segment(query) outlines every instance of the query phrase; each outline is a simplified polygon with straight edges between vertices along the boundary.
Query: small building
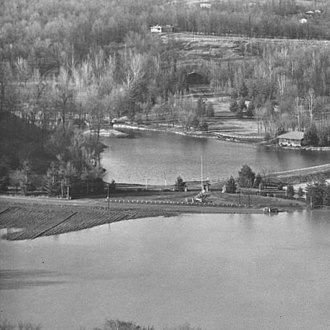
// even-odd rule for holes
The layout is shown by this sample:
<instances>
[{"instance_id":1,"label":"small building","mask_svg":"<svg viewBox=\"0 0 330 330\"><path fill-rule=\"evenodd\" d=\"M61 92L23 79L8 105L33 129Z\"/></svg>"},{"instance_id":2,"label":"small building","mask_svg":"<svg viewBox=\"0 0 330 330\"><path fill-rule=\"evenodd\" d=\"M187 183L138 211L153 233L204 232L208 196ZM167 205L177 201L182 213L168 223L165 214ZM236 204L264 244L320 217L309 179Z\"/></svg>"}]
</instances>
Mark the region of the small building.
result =
<instances>
[{"instance_id":1,"label":"small building","mask_svg":"<svg viewBox=\"0 0 330 330\"><path fill-rule=\"evenodd\" d=\"M162 31L162 26L158 25L157 25L150 27L151 34L152 33L161 33Z\"/></svg>"},{"instance_id":2,"label":"small building","mask_svg":"<svg viewBox=\"0 0 330 330\"><path fill-rule=\"evenodd\" d=\"M211 5L212 7L211 3L207 2L201 2L200 4L200 8L203 9L211 9Z\"/></svg>"},{"instance_id":3,"label":"small building","mask_svg":"<svg viewBox=\"0 0 330 330\"><path fill-rule=\"evenodd\" d=\"M277 136L278 142L278 143L280 146L284 146L301 147L304 136L304 132L294 131L292 132L291 132Z\"/></svg>"},{"instance_id":4,"label":"small building","mask_svg":"<svg viewBox=\"0 0 330 330\"><path fill-rule=\"evenodd\" d=\"M173 26L169 25L162 26L160 25L156 25L151 27L150 28L151 33L160 33L169 32L173 32L174 29Z\"/></svg>"}]
</instances>

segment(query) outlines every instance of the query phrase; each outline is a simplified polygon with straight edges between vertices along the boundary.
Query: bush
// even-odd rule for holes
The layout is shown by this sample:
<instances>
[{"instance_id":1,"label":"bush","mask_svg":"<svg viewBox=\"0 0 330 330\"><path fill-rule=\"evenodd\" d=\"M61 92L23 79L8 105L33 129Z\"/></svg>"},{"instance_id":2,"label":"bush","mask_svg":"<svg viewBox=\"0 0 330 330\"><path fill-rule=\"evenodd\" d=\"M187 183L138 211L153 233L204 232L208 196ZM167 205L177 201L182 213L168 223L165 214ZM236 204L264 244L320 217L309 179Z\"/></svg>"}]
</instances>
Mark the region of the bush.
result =
<instances>
[{"instance_id":1,"label":"bush","mask_svg":"<svg viewBox=\"0 0 330 330\"><path fill-rule=\"evenodd\" d=\"M259 188L260 186L261 184L262 186L263 181L261 176L260 173L258 173L255 178L253 185L254 188Z\"/></svg>"},{"instance_id":2,"label":"bush","mask_svg":"<svg viewBox=\"0 0 330 330\"><path fill-rule=\"evenodd\" d=\"M266 132L264 137L265 141L269 142L272 138L269 132Z\"/></svg>"},{"instance_id":3,"label":"bush","mask_svg":"<svg viewBox=\"0 0 330 330\"><path fill-rule=\"evenodd\" d=\"M206 121L202 121L199 125L198 128L199 130L204 131L208 131L208 125Z\"/></svg>"}]
</instances>

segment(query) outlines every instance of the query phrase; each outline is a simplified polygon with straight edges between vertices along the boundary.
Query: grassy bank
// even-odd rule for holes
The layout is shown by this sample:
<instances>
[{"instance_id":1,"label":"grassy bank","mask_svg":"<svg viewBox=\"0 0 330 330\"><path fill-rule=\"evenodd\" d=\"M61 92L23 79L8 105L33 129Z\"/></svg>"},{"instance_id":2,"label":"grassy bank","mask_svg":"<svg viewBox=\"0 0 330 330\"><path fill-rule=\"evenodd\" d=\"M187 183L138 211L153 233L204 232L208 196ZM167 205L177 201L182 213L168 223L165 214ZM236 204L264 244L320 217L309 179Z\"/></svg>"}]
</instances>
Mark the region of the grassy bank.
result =
<instances>
[{"instance_id":1,"label":"grassy bank","mask_svg":"<svg viewBox=\"0 0 330 330\"><path fill-rule=\"evenodd\" d=\"M55 235L85 229L104 224L120 221L151 217L170 217L185 214L198 213L202 214L213 213L262 213L262 207L277 207L283 211L292 211L304 208L304 203L290 200L286 200L272 197L252 196L240 196L233 194L223 194L219 191L211 192L205 203L191 203L191 198L196 195L196 191L182 192L132 190L130 191L113 193L108 201L104 198L69 200L42 197L38 198L24 197L0 197L0 228L4 230L5 239L14 240L33 239L43 236Z\"/></svg>"}]
</instances>

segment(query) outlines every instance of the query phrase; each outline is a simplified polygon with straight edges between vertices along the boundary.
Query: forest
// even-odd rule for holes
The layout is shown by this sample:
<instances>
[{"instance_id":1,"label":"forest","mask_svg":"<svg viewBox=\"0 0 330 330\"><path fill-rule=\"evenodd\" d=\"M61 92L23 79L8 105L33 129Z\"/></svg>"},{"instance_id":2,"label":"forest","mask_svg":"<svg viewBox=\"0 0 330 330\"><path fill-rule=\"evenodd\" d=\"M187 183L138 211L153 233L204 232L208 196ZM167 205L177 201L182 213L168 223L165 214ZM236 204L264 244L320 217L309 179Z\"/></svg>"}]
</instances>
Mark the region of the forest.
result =
<instances>
[{"instance_id":1,"label":"forest","mask_svg":"<svg viewBox=\"0 0 330 330\"><path fill-rule=\"evenodd\" d=\"M68 1L34 0L5 0L0 3L0 70L1 162L0 167L1 187L7 187L10 183L27 190L32 189L33 173L44 173L44 185L50 194L65 194L67 187L73 187L73 182L84 182L83 186L74 189L90 191L95 184L98 192L102 170L99 163L102 146L98 133L102 125L117 117L125 116L137 123L154 119L180 125L185 129L207 129L203 118L213 115L211 103L206 108L190 96L186 77L190 71L198 72L214 93L224 93L231 96L231 109L238 117L249 116L256 119L269 139L291 129L308 131L309 145L330 145L330 42L330 4L324 1L311 2L311 7L305 7L293 0L282 0L269 2L213 1L211 10L203 10L197 5L175 1L128 0ZM270 39L251 42L242 48L240 61L223 61L219 59L202 59L187 64L182 51L186 45L172 37L165 41L158 35L150 33L150 27L157 24L173 26L174 31L221 35L228 35ZM82 133L87 121L95 131L95 135L87 136ZM316 12L303 24L298 21L311 8ZM306 39L306 42L295 43L284 39ZM272 38L285 38L280 42L272 42ZM20 134L16 130L17 126L21 128Z\"/></svg>"}]
</instances>

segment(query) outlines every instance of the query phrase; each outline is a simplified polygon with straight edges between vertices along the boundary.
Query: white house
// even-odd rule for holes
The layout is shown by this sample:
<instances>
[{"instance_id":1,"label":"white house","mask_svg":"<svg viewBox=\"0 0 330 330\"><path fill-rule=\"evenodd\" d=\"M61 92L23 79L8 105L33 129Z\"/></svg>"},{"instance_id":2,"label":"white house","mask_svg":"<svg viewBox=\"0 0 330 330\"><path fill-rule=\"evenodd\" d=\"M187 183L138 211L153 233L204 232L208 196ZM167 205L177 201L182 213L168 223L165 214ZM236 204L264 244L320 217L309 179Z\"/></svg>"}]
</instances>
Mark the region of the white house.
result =
<instances>
[{"instance_id":1,"label":"white house","mask_svg":"<svg viewBox=\"0 0 330 330\"><path fill-rule=\"evenodd\" d=\"M171 25L167 25L163 26L159 25L157 25L150 27L151 34L152 33L158 33L169 32L173 32L173 26Z\"/></svg>"},{"instance_id":2,"label":"white house","mask_svg":"<svg viewBox=\"0 0 330 330\"><path fill-rule=\"evenodd\" d=\"M151 32L154 33L162 33L162 26L158 25L154 25L156 26L152 26L150 29Z\"/></svg>"},{"instance_id":3,"label":"white house","mask_svg":"<svg viewBox=\"0 0 330 330\"><path fill-rule=\"evenodd\" d=\"M304 136L304 132L294 131L292 132L291 132L277 136L278 142L280 146L284 146L301 147Z\"/></svg>"},{"instance_id":4,"label":"white house","mask_svg":"<svg viewBox=\"0 0 330 330\"><path fill-rule=\"evenodd\" d=\"M207 2L204 2L200 3L200 8L205 9L210 9L211 7L211 3Z\"/></svg>"}]
</instances>

